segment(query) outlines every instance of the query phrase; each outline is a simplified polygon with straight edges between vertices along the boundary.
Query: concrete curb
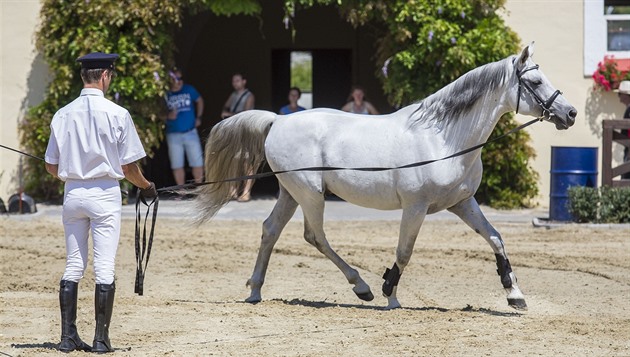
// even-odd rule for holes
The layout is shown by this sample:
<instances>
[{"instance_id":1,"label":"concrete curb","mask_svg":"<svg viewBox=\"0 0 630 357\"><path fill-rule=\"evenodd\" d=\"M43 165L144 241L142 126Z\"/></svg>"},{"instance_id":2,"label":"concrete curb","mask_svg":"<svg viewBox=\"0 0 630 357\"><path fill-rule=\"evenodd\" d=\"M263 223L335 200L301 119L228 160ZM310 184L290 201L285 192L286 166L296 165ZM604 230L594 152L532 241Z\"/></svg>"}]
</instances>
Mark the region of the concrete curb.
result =
<instances>
[{"instance_id":1,"label":"concrete curb","mask_svg":"<svg viewBox=\"0 0 630 357\"><path fill-rule=\"evenodd\" d=\"M585 227L589 228L610 229L630 229L630 224L625 223L619 224L614 224L608 223L604 224L592 223L583 223L569 222L551 221L548 219L535 217L532 221L533 226L539 228L548 228L546 229L572 226L581 228Z\"/></svg>"}]
</instances>

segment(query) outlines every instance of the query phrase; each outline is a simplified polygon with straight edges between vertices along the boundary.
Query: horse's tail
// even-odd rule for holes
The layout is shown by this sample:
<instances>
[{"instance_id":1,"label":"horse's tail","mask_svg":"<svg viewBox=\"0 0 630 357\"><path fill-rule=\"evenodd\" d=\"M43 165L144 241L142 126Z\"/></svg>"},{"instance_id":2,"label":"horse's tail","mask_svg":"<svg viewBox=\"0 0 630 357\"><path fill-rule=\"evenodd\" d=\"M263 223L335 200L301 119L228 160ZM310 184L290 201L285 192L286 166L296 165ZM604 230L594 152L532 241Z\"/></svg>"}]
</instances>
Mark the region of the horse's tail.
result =
<instances>
[{"instance_id":1,"label":"horse's tail","mask_svg":"<svg viewBox=\"0 0 630 357\"><path fill-rule=\"evenodd\" d=\"M271 112L258 110L249 110L237 114L220 122L212 128L205 147L205 179L210 182L226 180L256 173L258 169L265 160L264 145L268 133L277 114ZM196 202L199 214L197 218L198 225L210 219L225 205L230 201L242 183L242 181L231 181L201 186L196 191L197 195Z\"/></svg>"}]
</instances>

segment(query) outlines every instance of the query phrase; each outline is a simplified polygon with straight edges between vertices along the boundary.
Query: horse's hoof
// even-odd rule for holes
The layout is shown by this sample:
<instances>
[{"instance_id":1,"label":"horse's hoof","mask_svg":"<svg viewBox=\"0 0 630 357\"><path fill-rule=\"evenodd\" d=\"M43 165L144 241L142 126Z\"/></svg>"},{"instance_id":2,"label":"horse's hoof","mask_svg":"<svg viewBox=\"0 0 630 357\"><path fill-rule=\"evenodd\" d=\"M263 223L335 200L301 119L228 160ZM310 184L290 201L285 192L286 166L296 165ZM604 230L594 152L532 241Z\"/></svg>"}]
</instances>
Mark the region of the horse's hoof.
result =
<instances>
[{"instance_id":1,"label":"horse's hoof","mask_svg":"<svg viewBox=\"0 0 630 357\"><path fill-rule=\"evenodd\" d=\"M261 302L262 299L259 297L251 297L251 296L246 299L245 298L245 302L253 304L257 304L257 303Z\"/></svg>"},{"instance_id":2,"label":"horse's hoof","mask_svg":"<svg viewBox=\"0 0 630 357\"><path fill-rule=\"evenodd\" d=\"M519 310L526 311L528 308L526 303L524 299L520 298L509 299L508 297L508 302L509 306L517 310Z\"/></svg>"},{"instance_id":3,"label":"horse's hoof","mask_svg":"<svg viewBox=\"0 0 630 357\"><path fill-rule=\"evenodd\" d=\"M388 301L388 304L385 310L391 310L399 308L401 308L401 305L396 297L387 297Z\"/></svg>"},{"instance_id":4,"label":"horse's hoof","mask_svg":"<svg viewBox=\"0 0 630 357\"><path fill-rule=\"evenodd\" d=\"M370 292L372 291L368 291L367 293L355 293L359 299L366 301L371 301L374 299L374 295Z\"/></svg>"}]
</instances>

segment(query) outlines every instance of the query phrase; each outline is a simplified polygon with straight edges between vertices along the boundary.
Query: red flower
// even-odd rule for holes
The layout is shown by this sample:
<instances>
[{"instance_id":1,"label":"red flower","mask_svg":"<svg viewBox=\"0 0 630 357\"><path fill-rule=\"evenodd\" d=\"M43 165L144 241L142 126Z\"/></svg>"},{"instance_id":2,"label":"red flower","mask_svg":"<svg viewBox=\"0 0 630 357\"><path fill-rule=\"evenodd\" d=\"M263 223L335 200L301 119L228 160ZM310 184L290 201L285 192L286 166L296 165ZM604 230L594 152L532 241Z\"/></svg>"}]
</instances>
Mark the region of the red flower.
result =
<instances>
[{"instance_id":1,"label":"red flower","mask_svg":"<svg viewBox=\"0 0 630 357\"><path fill-rule=\"evenodd\" d=\"M614 56L604 56L604 60L597 65L597 70L593 73L592 77L594 81L593 90L600 90L609 91L614 88L618 87L620 80L624 78L626 74L619 71L617 67L617 63L614 59Z\"/></svg>"}]
</instances>

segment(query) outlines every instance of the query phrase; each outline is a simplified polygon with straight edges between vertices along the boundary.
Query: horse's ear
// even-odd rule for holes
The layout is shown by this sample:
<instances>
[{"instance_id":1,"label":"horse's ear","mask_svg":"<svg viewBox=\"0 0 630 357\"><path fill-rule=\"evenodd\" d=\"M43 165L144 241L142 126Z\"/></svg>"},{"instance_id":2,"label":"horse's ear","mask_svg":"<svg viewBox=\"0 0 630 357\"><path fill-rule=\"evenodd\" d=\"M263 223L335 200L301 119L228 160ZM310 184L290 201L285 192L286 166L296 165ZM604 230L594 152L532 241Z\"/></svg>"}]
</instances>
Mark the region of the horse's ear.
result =
<instances>
[{"instance_id":1,"label":"horse's ear","mask_svg":"<svg viewBox=\"0 0 630 357\"><path fill-rule=\"evenodd\" d=\"M529 45L524 48L519 56L517 64L518 68L523 68L525 65L528 59L533 55L534 51L534 42L532 41Z\"/></svg>"}]
</instances>

